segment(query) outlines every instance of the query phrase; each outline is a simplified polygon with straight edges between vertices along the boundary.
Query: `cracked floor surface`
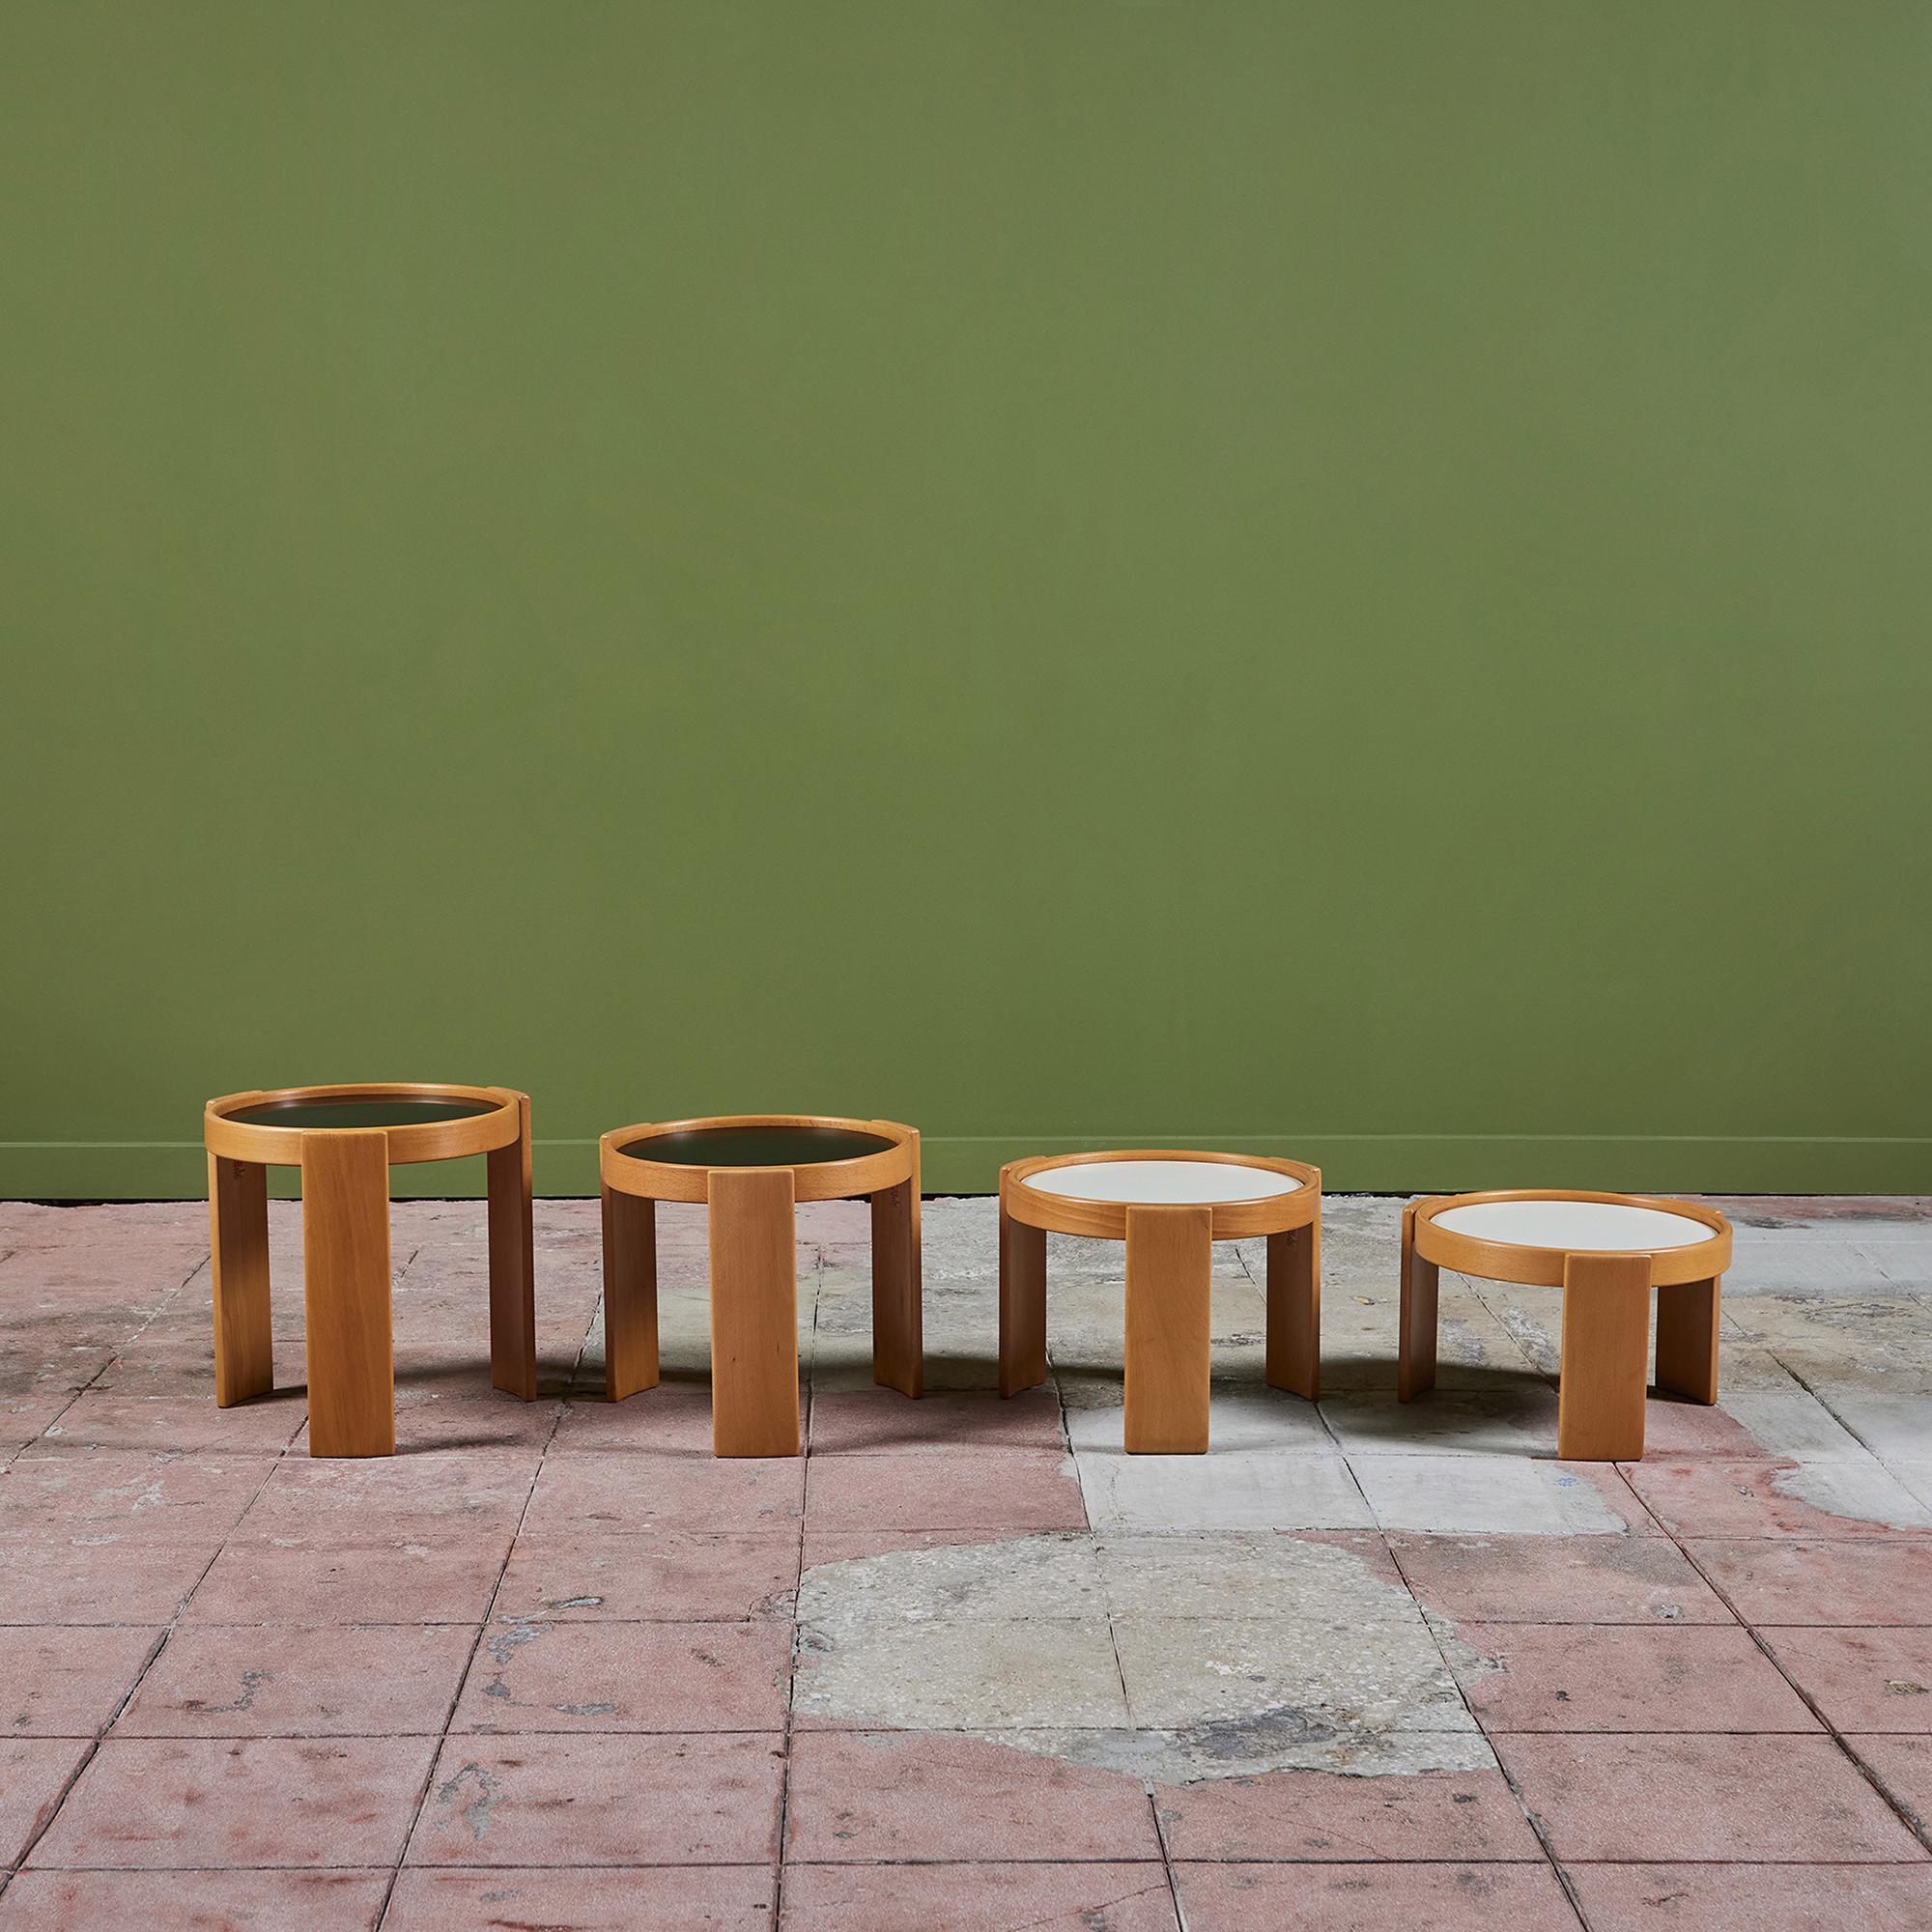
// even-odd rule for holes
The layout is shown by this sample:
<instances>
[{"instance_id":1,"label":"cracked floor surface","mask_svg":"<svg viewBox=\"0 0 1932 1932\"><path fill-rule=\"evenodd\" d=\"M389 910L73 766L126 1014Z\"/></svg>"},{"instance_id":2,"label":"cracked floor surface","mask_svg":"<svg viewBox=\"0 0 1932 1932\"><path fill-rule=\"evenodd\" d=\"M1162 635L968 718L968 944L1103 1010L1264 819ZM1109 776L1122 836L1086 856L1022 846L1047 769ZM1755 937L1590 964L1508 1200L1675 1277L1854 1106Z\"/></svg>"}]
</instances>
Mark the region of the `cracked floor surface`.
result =
<instances>
[{"instance_id":1,"label":"cracked floor surface","mask_svg":"<svg viewBox=\"0 0 1932 1932\"><path fill-rule=\"evenodd\" d=\"M613 1408L602 1403L597 1204L538 1204L539 1403L487 1391L485 1219L479 1203L397 1204L398 1458L320 1463L305 1456L298 1211L272 1208L278 1395L227 1412L213 1406L205 1210L194 1205L0 1208L0 1927L566 1928L1196 1932L1429 1920L1438 1927L1920 1927L1932 1911L1932 1202L1738 1201L1719 1409L1652 1401L1646 1462L1610 1469L1554 1461L1557 1293L1443 1277L1439 1388L1408 1406L1393 1400L1397 1202L1339 1197L1324 1207L1324 1402L1317 1408L1264 1388L1260 1246L1215 1249L1213 1450L1204 1459L1121 1453L1121 1248L1054 1238L1048 1264L1052 1383L1009 1403L991 1395L997 1302L994 1204L932 1201L924 1212L928 1397L914 1405L869 1383L867 1220L863 1203L801 1209L799 1262L810 1456L797 1462L719 1463L710 1458L702 1214L661 1210L665 1384Z\"/></svg>"}]
</instances>

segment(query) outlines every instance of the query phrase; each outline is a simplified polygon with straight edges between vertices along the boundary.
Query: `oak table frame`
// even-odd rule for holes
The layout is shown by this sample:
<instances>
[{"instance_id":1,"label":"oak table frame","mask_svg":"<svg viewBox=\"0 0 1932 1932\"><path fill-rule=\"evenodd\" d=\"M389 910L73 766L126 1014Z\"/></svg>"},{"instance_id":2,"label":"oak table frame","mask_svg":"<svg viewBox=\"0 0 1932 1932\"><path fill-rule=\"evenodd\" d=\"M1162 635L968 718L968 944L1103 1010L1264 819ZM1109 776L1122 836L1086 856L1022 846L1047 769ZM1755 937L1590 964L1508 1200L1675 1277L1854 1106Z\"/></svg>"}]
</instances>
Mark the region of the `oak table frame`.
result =
<instances>
[{"instance_id":1,"label":"oak table frame","mask_svg":"<svg viewBox=\"0 0 1932 1932\"><path fill-rule=\"evenodd\" d=\"M527 1094L504 1088L413 1083L364 1083L252 1091L209 1100L203 1117L210 1190L216 1402L228 1407L274 1388L266 1180L269 1166L294 1166L301 1175L309 1453L316 1457L387 1457L395 1448L388 1170L392 1165L487 1155L492 1386L528 1401L536 1400L530 1104ZM385 1125L282 1124L235 1118L256 1112L312 1115L339 1105L347 1112L468 1106L476 1111Z\"/></svg>"},{"instance_id":2,"label":"oak table frame","mask_svg":"<svg viewBox=\"0 0 1932 1932\"><path fill-rule=\"evenodd\" d=\"M634 1124L600 1136L607 1399L616 1403L660 1381L657 1303L655 1205L661 1201L703 1204L708 1208L714 1454L719 1457L794 1457L801 1452L794 1211L797 1203L870 1197L872 1221L874 1381L915 1399L923 1394L923 1321L920 1220L920 1137L916 1129L892 1122L813 1116L755 1115ZM640 1142L735 1130L858 1135L887 1143L855 1157L762 1165L704 1165L690 1161L654 1160L634 1151Z\"/></svg>"},{"instance_id":3,"label":"oak table frame","mask_svg":"<svg viewBox=\"0 0 1932 1932\"><path fill-rule=\"evenodd\" d=\"M1428 1198L1406 1205L1403 1211L1398 1371L1398 1399L1406 1403L1435 1385L1438 1269L1521 1285L1562 1288L1564 1293L1559 1364L1558 1457L1566 1460L1633 1462L1642 1459L1652 1293L1657 1304L1655 1377L1657 1388L1710 1406L1718 1401L1721 1278L1732 1261L1732 1231L1723 1214L1698 1204L1663 1198L1557 1189L1494 1191ZM1710 1230L1709 1238L1670 1247L1588 1249L1530 1245L1482 1237L1441 1226L1438 1217L1453 1209L1492 1203L1596 1203L1648 1210L1697 1222Z\"/></svg>"},{"instance_id":4,"label":"oak table frame","mask_svg":"<svg viewBox=\"0 0 1932 1932\"><path fill-rule=\"evenodd\" d=\"M1035 1157L1005 1165L1000 1173L1000 1393L1009 1397L1046 1380L1046 1233L1125 1242L1124 1446L1129 1453L1203 1453L1208 1447L1211 1242L1266 1236L1266 1383L1317 1402L1320 1395L1321 1171L1293 1160L1233 1153L1156 1150L1116 1151ZM1030 1184L1039 1175L1092 1164L1172 1161L1274 1172L1298 1183L1290 1191L1248 1200L1140 1203L1046 1192Z\"/></svg>"}]
</instances>

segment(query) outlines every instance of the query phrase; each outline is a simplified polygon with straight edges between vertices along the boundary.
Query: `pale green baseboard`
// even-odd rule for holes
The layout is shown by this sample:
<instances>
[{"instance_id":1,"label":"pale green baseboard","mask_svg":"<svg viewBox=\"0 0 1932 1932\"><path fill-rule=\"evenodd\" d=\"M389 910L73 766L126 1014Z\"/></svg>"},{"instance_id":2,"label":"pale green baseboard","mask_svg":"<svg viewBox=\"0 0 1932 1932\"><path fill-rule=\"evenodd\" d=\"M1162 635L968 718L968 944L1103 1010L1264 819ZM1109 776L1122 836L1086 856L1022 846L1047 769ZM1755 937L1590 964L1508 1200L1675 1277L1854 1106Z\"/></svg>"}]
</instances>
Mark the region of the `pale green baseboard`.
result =
<instances>
[{"instance_id":1,"label":"pale green baseboard","mask_svg":"<svg viewBox=\"0 0 1932 1932\"><path fill-rule=\"evenodd\" d=\"M1318 1163L1330 1191L1406 1193L1502 1186L1592 1186L1616 1190L1736 1194L1932 1194L1932 1138L1469 1136L1309 1134L1290 1137L1175 1136L1170 1144L1285 1155ZM196 1143L81 1143L0 1142L0 1199L66 1200L186 1199L206 1192L205 1154ZM931 1137L923 1141L923 1181L927 1194L992 1192L1000 1163L1033 1153L1150 1145L1146 1137ZM535 1147L534 1186L545 1197L592 1195L597 1188L595 1140L539 1140ZM483 1190L483 1162L480 1158L395 1168L392 1191L405 1198L477 1195ZM276 1170L270 1180L277 1193L295 1193L294 1170Z\"/></svg>"}]
</instances>

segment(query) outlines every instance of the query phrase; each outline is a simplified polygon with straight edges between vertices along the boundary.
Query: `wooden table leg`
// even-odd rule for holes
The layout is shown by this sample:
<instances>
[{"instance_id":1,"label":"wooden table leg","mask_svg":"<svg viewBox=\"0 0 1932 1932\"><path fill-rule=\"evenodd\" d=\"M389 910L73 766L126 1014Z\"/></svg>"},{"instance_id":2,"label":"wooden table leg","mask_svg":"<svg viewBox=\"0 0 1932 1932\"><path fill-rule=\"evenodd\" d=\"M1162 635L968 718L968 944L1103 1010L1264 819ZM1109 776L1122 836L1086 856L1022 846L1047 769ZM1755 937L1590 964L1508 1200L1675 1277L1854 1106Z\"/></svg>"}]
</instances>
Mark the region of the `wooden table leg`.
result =
<instances>
[{"instance_id":1,"label":"wooden table leg","mask_svg":"<svg viewBox=\"0 0 1932 1932\"><path fill-rule=\"evenodd\" d=\"M1320 1264L1320 1219L1305 1227L1268 1236L1266 1253L1266 1383L1315 1401L1320 1399L1321 1276Z\"/></svg>"},{"instance_id":2,"label":"wooden table leg","mask_svg":"<svg viewBox=\"0 0 1932 1932\"><path fill-rule=\"evenodd\" d=\"M269 1243L265 1166L208 1155L216 1399L218 1406L233 1406L273 1390L273 1372Z\"/></svg>"},{"instance_id":3,"label":"wooden table leg","mask_svg":"<svg viewBox=\"0 0 1932 1932\"><path fill-rule=\"evenodd\" d=\"M999 1392L1006 1398L1044 1382L1047 1375L1046 1300L1046 1233L1009 1214L1003 1195L1000 1208Z\"/></svg>"},{"instance_id":4,"label":"wooden table leg","mask_svg":"<svg viewBox=\"0 0 1932 1932\"><path fill-rule=\"evenodd\" d=\"M1718 1401L1720 1312L1720 1277L1691 1283L1662 1286L1658 1289L1655 1380L1659 1390L1677 1394L1708 1406Z\"/></svg>"},{"instance_id":5,"label":"wooden table leg","mask_svg":"<svg viewBox=\"0 0 1932 1932\"><path fill-rule=\"evenodd\" d=\"M333 1129L303 1135L301 1161L310 1455L320 1457L387 1456L395 1452L387 1141L382 1129Z\"/></svg>"},{"instance_id":6,"label":"wooden table leg","mask_svg":"<svg viewBox=\"0 0 1932 1932\"><path fill-rule=\"evenodd\" d=\"M715 1169L708 1174L714 1447L718 1457L788 1457L800 1454L793 1176L789 1168Z\"/></svg>"},{"instance_id":7,"label":"wooden table leg","mask_svg":"<svg viewBox=\"0 0 1932 1932\"><path fill-rule=\"evenodd\" d=\"M531 1113L528 1095L519 1095L520 1130L517 1141L487 1153L491 1351L492 1385L528 1401L536 1400L531 1171Z\"/></svg>"},{"instance_id":8,"label":"wooden table leg","mask_svg":"<svg viewBox=\"0 0 1932 1932\"><path fill-rule=\"evenodd\" d=\"M1203 1453L1208 1446L1210 1344L1211 1208L1184 1206L1129 1207L1126 1211L1125 1403L1124 1444L1129 1453Z\"/></svg>"},{"instance_id":9,"label":"wooden table leg","mask_svg":"<svg viewBox=\"0 0 1932 1932\"><path fill-rule=\"evenodd\" d=\"M1402 1221L1400 1300L1398 1341L1398 1397L1405 1403L1433 1388L1436 1379L1439 1267L1417 1254L1415 1246L1416 1205L1410 1204L1404 1207Z\"/></svg>"},{"instance_id":10,"label":"wooden table leg","mask_svg":"<svg viewBox=\"0 0 1932 1932\"><path fill-rule=\"evenodd\" d=\"M659 1384L660 1374L654 1201L613 1189L607 1182L602 1190L604 1313L607 1401L615 1402Z\"/></svg>"},{"instance_id":11,"label":"wooden table leg","mask_svg":"<svg viewBox=\"0 0 1932 1932\"><path fill-rule=\"evenodd\" d=\"M871 1196L873 1260L872 1295L874 1383L892 1387L912 1398L923 1393L923 1319L920 1235L920 1175L918 1134L911 1138L912 1174L906 1181Z\"/></svg>"},{"instance_id":12,"label":"wooden table leg","mask_svg":"<svg viewBox=\"0 0 1932 1932\"><path fill-rule=\"evenodd\" d=\"M1566 1258L1559 1378L1558 1457L1565 1460L1633 1462L1641 1460L1644 1445L1646 1375L1650 1321L1651 1262L1647 1255L1573 1255Z\"/></svg>"}]
</instances>

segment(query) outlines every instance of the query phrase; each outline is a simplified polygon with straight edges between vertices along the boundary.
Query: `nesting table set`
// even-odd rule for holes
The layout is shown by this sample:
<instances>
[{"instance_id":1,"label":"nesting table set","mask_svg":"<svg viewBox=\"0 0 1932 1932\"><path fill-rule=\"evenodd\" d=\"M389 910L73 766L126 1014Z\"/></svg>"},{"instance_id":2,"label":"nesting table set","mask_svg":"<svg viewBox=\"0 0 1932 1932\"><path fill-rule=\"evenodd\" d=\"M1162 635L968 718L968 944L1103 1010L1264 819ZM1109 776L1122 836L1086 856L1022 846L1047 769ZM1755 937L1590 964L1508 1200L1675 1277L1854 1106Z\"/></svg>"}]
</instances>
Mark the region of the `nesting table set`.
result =
<instances>
[{"instance_id":1,"label":"nesting table set","mask_svg":"<svg viewBox=\"0 0 1932 1932\"><path fill-rule=\"evenodd\" d=\"M487 1155L492 1385L529 1401L536 1397L529 1097L507 1088L360 1084L242 1093L209 1101L204 1118L212 1219L216 1402L226 1407L273 1388L266 1177L270 1164L300 1170L311 1455L389 1456L395 1444L388 1209L390 1164ZM709 1222L714 1451L720 1457L789 1457L801 1453L793 1211L800 1201L870 1199L874 1382L916 1398L923 1392L919 1132L896 1122L767 1114L633 1125L601 1136L607 1399L618 1402L657 1384L656 1203L704 1203ZM1214 1241L1266 1236L1266 1382L1314 1402L1320 1395L1321 1176L1313 1166L1263 1156L1159 1150L1035 1157L1000 1172L999 1392L1008 1397L1046 1379L1046 1236L1052 1233L1125 1243L1124 1442L1129 1453L1195 1454L1208 1449L1211 1249ZM1571 1191L1512 1191L1441 1197L1411 1203L1403 1212L1398 1395L1406 1403L1434 1386L1438 1270L1563 1289L1558 1456L1633 1462L1642 1456L1652 1293L1657 1295L1656 1385L1706 1405L1717 1402L1719 1284L1732 1251L1725 1218L1698 1204Z\"/></svg>"}]
</instances>

